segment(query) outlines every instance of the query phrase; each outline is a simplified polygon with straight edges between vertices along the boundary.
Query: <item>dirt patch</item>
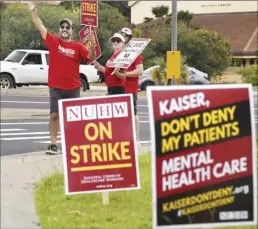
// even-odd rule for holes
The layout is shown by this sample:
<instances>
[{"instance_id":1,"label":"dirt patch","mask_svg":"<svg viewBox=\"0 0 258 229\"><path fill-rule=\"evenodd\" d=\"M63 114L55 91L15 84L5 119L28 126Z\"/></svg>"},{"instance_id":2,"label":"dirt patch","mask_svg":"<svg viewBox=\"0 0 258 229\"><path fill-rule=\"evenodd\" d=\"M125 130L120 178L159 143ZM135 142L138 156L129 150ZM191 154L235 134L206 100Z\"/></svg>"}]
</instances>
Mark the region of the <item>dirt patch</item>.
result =
<instances>
[{"instance_id":1,"label":"dirt patch","mask_svg":"<svg viewBox=\"0 0 258 229\"><path fill-rule=\"evenodd\" d=\"M213 79L212 78L211 83L243 83L242 78L242 76L240 75L234 74L236 75L224 75L220 77L215 78L217 79Z\"/></svg>"}]
</instances>

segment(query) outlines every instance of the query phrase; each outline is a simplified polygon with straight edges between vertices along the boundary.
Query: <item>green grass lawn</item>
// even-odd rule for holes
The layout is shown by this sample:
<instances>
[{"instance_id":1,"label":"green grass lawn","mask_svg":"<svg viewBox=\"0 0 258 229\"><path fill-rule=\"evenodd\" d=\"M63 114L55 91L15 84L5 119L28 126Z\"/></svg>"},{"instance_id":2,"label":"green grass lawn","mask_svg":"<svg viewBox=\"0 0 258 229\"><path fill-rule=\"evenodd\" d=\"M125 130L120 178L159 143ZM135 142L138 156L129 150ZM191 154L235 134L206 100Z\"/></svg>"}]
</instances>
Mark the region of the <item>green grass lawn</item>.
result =
<instances>
[{"instance_id":1,"label":"green grass lawn","mask_svg":"<svg viewBox=\"0 0 258 229\"><path fill-rule=\"evenodd\" d=\"M62 172L54 174L43 179L37 188L35 194L36 209L42 229L55 229L59 228L66 229L145 229L152 229L152 196L150 165L151 167L151 159L150 155L139 155L140 180L142 189L138 190L113 192L109 192L110 204L105 206L102 205L102 198L101 194L90 194L66 196L64 193L64 180ZM241 227L230 227L230 229L257 229L257 226L243 226Z\"/></svg>"}]
</instances>

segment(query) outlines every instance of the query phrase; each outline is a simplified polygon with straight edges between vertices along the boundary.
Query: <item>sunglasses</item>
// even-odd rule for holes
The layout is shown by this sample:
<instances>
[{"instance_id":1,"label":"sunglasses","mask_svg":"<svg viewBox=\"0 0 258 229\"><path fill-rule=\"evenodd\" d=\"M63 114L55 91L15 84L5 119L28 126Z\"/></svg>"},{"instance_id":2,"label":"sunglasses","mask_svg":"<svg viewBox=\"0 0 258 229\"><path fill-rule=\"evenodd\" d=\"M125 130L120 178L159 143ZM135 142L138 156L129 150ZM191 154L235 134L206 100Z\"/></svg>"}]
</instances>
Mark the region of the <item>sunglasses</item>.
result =
<instances>
[{"instance_id":1,"label":"sunglasses","mask_svg":"<svg viewBox=\"0 0 258 229\"><path fill-rule=\"evenodd\" d=\"M72 29L71 28L71 26L60 26L61 29L65 29L66 28L68 30Z\"/></svg>"},{"instance_id":2,"label":"sunglasses","mask_svg":"<svg viewBox=\"0 0 258 229\"><path fill-rule=\"evenodd\" d=\"M122 42L121 39L115 38L113 38L112 40L113 44L114 42L121 43Z\"/></svg>"}]
</instances>

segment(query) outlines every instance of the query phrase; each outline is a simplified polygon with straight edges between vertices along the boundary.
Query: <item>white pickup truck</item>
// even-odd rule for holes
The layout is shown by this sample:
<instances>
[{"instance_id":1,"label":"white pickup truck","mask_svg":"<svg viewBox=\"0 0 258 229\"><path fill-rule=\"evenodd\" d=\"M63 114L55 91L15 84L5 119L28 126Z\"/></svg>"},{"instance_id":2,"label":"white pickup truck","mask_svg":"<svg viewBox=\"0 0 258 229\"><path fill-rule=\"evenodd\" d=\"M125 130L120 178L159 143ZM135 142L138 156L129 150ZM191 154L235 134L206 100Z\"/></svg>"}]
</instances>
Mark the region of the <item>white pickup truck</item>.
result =
<instances>
[{"instance_id":1,"label":"white pickup truck","mask_svg":"<svg viewBox=\"0 0 258 229\"><path fill-rule=\"evenodd\" d=\"M10 88L14 88L22 86L37 85L47 85L48 81L48 73L49 55L49 51L40 50L36 50L18 49L9 54L4 60L0 62L0 87L6 89ZM80 67L81 89L84 91L90 89L89 84L93 82L98 82L100 77L97 70L91 65L81 64Z\"/></svg>"}]
</instances>

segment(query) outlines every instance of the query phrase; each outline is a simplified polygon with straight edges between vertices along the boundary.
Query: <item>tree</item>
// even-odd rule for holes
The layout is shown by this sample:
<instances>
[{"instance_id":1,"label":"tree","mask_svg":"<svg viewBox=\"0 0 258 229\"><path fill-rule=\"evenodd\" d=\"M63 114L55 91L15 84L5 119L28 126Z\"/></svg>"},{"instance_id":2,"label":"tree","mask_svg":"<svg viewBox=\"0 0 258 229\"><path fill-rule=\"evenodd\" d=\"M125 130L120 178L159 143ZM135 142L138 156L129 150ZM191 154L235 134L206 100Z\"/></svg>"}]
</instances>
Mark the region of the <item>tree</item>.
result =
<instances>
[{"instance_id":1,"label":"tree","mask_svg":"<svg viewBox=\"0 0 258 229\"><path fill-rule=\"evenodd\" d=\"M99 3L99 26L97 29L98 38L99 40L100 46L102 50L102 55L100 59L99 60L100 63L105 64L107 60L110 56L112 52L112 47L111 43L109 39L113 34L125 26L126 22L126 20L117 8L115 8L110 5L100 2Z\"/></svg>"},{"instance_id":2,"label":"tree","mask_svg":"<svg viewBox=\"0 0 258 229\"><path fill-rule=\"evenodd\" d=\"M228 39L221 35L215 32L202 29L194 29L188 28L186 24L179 22L178 25L178 50L180 50L182 55L187 56L187 64L198 69L207 73L211 76L221 75L224 70L230 65L231 57L231 48ZM152 40L143 53L145 67L149 67L154 65L153 61L154 57L165 56L167 51L171 49L171 26L166 24L166 22L163 22L163 25L160 21L155 23L159 25L159 26L152 25L155 29L148 27L148 23L141 26L142 32L146 37L150 37ZM150 23L154 24L154 20Z\"/></svg>"},{"instance_id":3,"label":"tree","mask_svg":"<svg viewBox=\"0 0 258 229\"><path fill-rule=\"evenodd\" d=\"M130 23L131 17L131 11L128 5L128 2L126 1L107 1L104 3L108 4L113 7L118 9L121 14L125 17L127 22Z\"/></svg>"},{"instance_id":4,"label":"tree","mask_svg":"<svg viewBox=\"0 0 258 229\"><path fill-rule=\"evenodd\" d=\"M47 49L42 43L42 40L38 31L34 27L32 21L30 12L28 10L27 5L18 3L8 4L7 8L1 9L1 37L0 56L4 57L14 50L19 48L26 49ZM97 29L98 38L102 51L102 55L99 60L103 65L112 51L112 47L109 39L113 33L123 27L126 23L125 19L116 8L99 1L99 26ZM69 18L73 21L74 27L74 31L73 38L79 42L79 37L78 33L81 28L79 14L79 5L73 4L73 10L67 10L62 4L55 6L49 5L41 2L38 8L38 13L44 24L49 31L55 34L58 34L59 28L59 21L63 18Z\"/></svg>"},{"instance_id":5,"label":"tree","mask_svg":"<svg viewBox=\"0 0 258 229\"><path fill-rule=\"evenodd\" d=\"M6 3L5 3L1 1L0 2L0 10L2 10L6 8Z\"/></svg>"},{"instance_id":6,"label":"tree","mask_svg":"<svg viewBox=\"0 0 258 229\"><path fill-rule=\"evenodd\" d=\"M147 23L153 20L153 18L149 17L144 17L144 22Z\"/></svg>"},{"instance_id":7,"label":"tree","mask_svg":"<svg viewBox=\"0 0 258 229\"><path fill-rule=\"evenodd\" d=\"M42 44L42 40L38 31L34 27L32 21L30 12L28 10L27 5L18 3L14 3L8 5L1 13L2 18L1 25L2 28L1 45L0 49L1 55L5 56L15 49L37 49L35 48L43 49L47 48ZM78 23L78 17L73 12L67 11L61 6L51 6L41 2L38 8L38 13L44 24L49 31L55 34L57 34L59 30L59 21L64 17L71 18L74 22L75 31L79 30L80 26ZM73 37L78 41L78 35L76 32Z\"/></svg>"},{"instance_id":8,"label":"tree","mask_svg":"<svg viewBox=\"0 0 258 229\"><path fill-rule=\"evenodd\" d=\"M74 4L72 0L65 0L61 2L60 5L61 6L66 10L73 11L74 5Z\"/></svg>"},{"instance_id":9,"label":"tree","mask_svg":"<svg viewBox=\"0 0 258 229\"><path fill-rule=\"evenodd\" d=\"M161 6L152 7L152 12L155 16L157 18L162 18L168 14L168 8L169 10L168 6L163 5L159 5Z\"/></svg>"},{"instance_id":10,"label":"tree","mask_svg":"<svg viewBox=\"0 0 258 229\"><path fill-rule=\"evenodd\" d=\"M179 11L177 15L178 22L179 21L180 21L186 24L188 28L190 25L190 23L193 17L193 14L188 11Z\"/></svg>"},{"instance_id":11,"label":"tree","mask_svg":"<svg viewBox=\"0 0 258 229\"><path fill-rule=\"evenodd\" d=\"M209 76L214 76L221 75L224 70L230 65L231 57L231 53L232 51L228 39L216 32L205 30L207 29L194 30L190 30L185 26L181 26L178 36L178 48L182 54L187 55L188 59L188 65L196 68L209 74Z\"/></svg>"}]
</instances>

